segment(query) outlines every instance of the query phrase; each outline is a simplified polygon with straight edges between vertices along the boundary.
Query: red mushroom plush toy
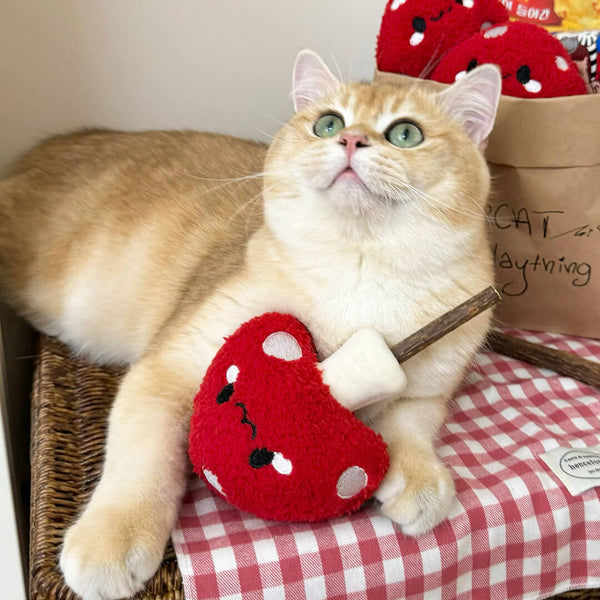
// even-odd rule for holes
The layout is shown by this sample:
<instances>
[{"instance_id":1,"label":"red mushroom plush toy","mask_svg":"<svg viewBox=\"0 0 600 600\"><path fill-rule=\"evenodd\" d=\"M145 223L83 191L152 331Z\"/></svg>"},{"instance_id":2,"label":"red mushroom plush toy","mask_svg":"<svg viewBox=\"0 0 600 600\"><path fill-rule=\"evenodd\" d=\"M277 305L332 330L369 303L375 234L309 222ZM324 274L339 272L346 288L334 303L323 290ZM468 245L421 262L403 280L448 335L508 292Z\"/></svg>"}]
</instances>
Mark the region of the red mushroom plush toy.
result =
<instances>
[{"instance_id":1,"label":"red mushroom plush toy","mask_svg":"<svg viewBox=\"0 0 600 600\"><path fill-rule=\"evenodd\" d=\"M503 82L502 94L527 98L556 97L587 93L586 87L577 67L559 40L555 38L540 26L518 22L497 25L467 39L448 52L431 75L432 79L445 83L452 83L480 64L491 63L498 65L501 69Z\"/></svg>"},{"instance_id":2,"label":"red mushroom plush toy","mask_svg":"<svg viewBox=\"0 0 600 600\"><path fill-rule=\"evenodd\" d=\"M499 0L389 0L386 6L379 32L376 55L378 70L404 74L416 77L426 77L451 48L472 35L491 25L508 21L508 12Z\"/></svg>"},{"instance_id":3,"label":"red mushroom plush toy","mask_svg":"<svg viewBox=\"0 0 600 600\"><path fill-rule=\"evenodd\" d=\"M398 396L407 384L404 373L380 334L372 330L360 330L329 358L319 364L311 336L304 326L294 317L277 313L268 313L247 322L228 338L211 363L195 399L189 439L189 454L195 470L213 489L238 508L266 519L289 521L314 521L335 517L358 509L381 483L389 464L386 446L382 438L357 419L351 411L369 403Z\"/></svg>"}]
</instances>

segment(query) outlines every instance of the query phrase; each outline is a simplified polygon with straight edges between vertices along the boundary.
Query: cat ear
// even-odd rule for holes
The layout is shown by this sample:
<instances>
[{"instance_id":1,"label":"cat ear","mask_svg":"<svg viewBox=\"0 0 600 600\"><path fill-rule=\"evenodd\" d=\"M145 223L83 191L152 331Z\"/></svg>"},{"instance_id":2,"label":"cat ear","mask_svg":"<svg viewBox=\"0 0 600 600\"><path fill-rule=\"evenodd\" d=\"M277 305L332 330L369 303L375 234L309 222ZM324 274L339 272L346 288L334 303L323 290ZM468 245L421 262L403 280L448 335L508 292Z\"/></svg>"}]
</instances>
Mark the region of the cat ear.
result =
<instances>
[{"instance_id":1,"label":"cat ear","mask_svg":"<svg viewBox=\"0 0 600 600\"><path fill-rule=\"evenodd\" d=\"M322 60L315 52L308 50L302 50L298 55L294 66L293 77L293 95L295 110L298 111L302 109L311 102L332 92L339 86L339 82Z\"/></svg>"},{"instance_id":2,"label":"cat ear","mask_svg":"<svg viewBox=\"0 0 600 600\"><path fill-rule=\"evenodd\" d=\"M487 138L493 127L501 92L502 84L500 69L496 65L490 64L484 64L474 69L459 79L450 87L439 95L444 106L451 116L460 121L469 136L480 150L484 151Z\"/></svg>"}]
</instances>

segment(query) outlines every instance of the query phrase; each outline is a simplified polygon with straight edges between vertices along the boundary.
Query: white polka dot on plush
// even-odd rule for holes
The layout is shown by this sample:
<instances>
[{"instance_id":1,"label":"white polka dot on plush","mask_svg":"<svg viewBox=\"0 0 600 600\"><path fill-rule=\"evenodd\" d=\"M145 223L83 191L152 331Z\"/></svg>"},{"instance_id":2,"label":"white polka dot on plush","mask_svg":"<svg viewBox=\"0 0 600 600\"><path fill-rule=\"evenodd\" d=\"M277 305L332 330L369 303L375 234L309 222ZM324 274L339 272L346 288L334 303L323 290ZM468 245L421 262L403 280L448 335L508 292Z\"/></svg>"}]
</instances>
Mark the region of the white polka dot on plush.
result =
<instances>
[{"instance_id":1,"label":"white polka dot on plush","mask_svg":"<svg viewBox=\"0 0 600 600\"><path fill-rule=\"evenodd\" d=\"M424 37L424 33L420 32L414 32L409 41L410 45L412 46L416 46L420 44L423 41Z\"/></svg>"},{"instance_id":2,"label":"white polka dot on plush","mask_svg":"<svg viewBox=\"0 0 600 600\"><path fill-rule=\"evenodd\" d=\"M281 453L275 451L273 459L271 464L275 470L279 473L283 475L288 475L292 473L293 467L292 462L284 457Z\"/></svg>"},{"instance_id":3,"label":"white polka dot on plush","mask_svg":"<svg viewBox=\"0 0 600 600\"><path fill-rule=\"evenodd\" d=\"M339 477L336 488L337 494L341 499L349 499L357 494L367 485L368 479L366 472L360 467L355 465L345 470Z\"/></svg>"},{"instance_id":4,"label":"white polka dot on plush","mask_svg":"<svg viewBox=\"0 0 600 600\"><path fill-rule=\"evenodd\" d=\"M555 61L556 66L562 71L567 71L569 66L567 62L564 57L560 56L556 56Z\"/></svg>"},{"instance_id":5,"label":"white polka dot on plush","mask_svg":"<svg viewBox=\"0 0 600 600\"><path fill-rule=\"evenodd\" d=\"M219 482L217 477L214 473L207 469L203 469L203 472L208 482L218 491L222 494L225 495L225 494Z\"/></svg>"},{"instance_id":6,"label":"white polka dot on plush","mask_svg":"<svg viewBox=\"0 0 600 600\"><path fill-rule=\"evenodd\" d=\"M262 347L265 354L284 360L289 361L297 360L302 357L302 351L300 346L294 336L286 332L281 331L270 334L264 341Z\"/></svg>"},{"instance_id":7,"label":"white polka dot on plush","mask_svg":"<svg viewBox=\"0 0 600 600\"><path fill-rule=\"evenodd\" d=\"M392 2L391 9L392 10L396 10L408 0L395 0Z\"/></svg>"},{"instance_id":8,"label":"white polka dot on plush","mask_svg":"<svg viewBox=\"0 0 600 600\"><path fill-rule=\"evenodd\" d=\"M525 84L524 83L524 88L529 92L535 94L539 93L542 89L542 85L539 81L532 79L530 81Z\"/></svg>"},{"instance_id":9,"label":"white polka dot on plush","mask_svg":"<svg viewBox=\"0 0 600 600\"><path fill-rule=\"evenodd\" d=\"M231 365L227 370L226 375L226 379L228 383L233 383L237 380L239 373L239 369L236 365Z\"/></svg>"},{"instance_id":10,"label":"white polka dot on plush","mask_svg":"<svg viewBox=\"0 0 600 600\"><path fill-rule=\"evenodd\" d=\"M490 39L500 37L507 32L508 26L504 25L502 26L494 27L485 31L483 35L484 39Z\"/></svg>"}]
</instances>

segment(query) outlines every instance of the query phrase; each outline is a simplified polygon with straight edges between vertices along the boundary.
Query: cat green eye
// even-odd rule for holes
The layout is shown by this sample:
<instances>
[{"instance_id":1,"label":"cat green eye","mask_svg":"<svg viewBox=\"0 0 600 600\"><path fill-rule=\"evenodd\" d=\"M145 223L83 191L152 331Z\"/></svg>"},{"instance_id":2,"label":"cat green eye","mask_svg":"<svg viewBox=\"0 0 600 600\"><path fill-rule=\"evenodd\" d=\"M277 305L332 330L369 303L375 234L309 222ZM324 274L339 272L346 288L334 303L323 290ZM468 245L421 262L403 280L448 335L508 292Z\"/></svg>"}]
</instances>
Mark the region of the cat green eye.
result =
<instances>
[{"instance_id":1,"label":"cat green eye","mask_svg":"<svg viewBox=\"0 0 600 600\"><path fill-rule=\"evenodd\" d=\"M335 113L329 113L320 117L316 122L313 129L316 136L323 138L332 137L341 131L345 126L343 118Z\"/></svg>"},{"instance_id":2,"label":"cat green eye","mask_svg":"<svg viewBox=\"0 0 600 600\"><path fill-rule=\"evenodd\" d=\"M404 120L393 123L388 129L385 134L386 139L393 145L403 149L412 148L420 144L425 139L421 130L414 122Z\"/></svg>"}]
</instances>

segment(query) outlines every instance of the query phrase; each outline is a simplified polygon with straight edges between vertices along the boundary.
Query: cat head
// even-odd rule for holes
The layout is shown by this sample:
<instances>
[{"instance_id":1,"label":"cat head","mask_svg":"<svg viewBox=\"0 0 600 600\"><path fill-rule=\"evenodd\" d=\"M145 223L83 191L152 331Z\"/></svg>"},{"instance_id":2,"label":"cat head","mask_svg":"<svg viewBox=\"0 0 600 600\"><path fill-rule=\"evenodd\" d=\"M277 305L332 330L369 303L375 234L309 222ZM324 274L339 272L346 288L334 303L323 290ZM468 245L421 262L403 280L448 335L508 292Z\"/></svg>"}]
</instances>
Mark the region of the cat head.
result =
<instances>
[{"instance_id":1,"label":"cat head","mask_svg":"<svg viewBox=\"0 0 600 600\"><path fill-rule=\"evenodd\" d=\"M267 156L265 171L265 210L267 221L276 225L296 219L325 219L329 216L340 225L367 228L384 223L393 227L394 219L405 218L407 210L433 214L446 212L454 219L459 214L474 210L473 201L484 204L489 188L489 173L481 153L494 122L501 86L499 70L491 65L480 66L456 83L441 92L418 86L397 87L388 84L341 83L314 52L304 51L298 55L294 69L293 96L296 113L274 138Z\"/></svg>"}]
</instances>

